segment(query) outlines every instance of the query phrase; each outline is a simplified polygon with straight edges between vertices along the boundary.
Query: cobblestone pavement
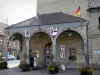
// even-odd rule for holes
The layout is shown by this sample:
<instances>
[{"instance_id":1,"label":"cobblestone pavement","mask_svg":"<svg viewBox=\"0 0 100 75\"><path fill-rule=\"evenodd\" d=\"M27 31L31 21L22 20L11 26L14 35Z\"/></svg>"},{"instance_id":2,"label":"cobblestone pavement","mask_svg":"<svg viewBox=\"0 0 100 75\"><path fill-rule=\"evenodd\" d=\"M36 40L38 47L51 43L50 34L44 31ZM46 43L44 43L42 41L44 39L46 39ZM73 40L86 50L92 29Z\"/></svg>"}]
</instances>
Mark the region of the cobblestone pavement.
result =
<instances>
[{"instance_id":1,"label":"cobblestone pavement","mask_svg":"<svg viewBox=\"0 0 100 75\"><path fill-rule=\"evenodd\" d=\"M17 67L13 67L15 68L11 68L6 70L0 70L0 75L52 75L50 74L44 69L34 70L27 72L21 72L19 68ZM77 69L68 69L65 71L61 71L57 74L54 75L80 75ZM95 70L93 75L100 75L100 69L96 69L98 70Z\"/></svg>"}]
</instances>

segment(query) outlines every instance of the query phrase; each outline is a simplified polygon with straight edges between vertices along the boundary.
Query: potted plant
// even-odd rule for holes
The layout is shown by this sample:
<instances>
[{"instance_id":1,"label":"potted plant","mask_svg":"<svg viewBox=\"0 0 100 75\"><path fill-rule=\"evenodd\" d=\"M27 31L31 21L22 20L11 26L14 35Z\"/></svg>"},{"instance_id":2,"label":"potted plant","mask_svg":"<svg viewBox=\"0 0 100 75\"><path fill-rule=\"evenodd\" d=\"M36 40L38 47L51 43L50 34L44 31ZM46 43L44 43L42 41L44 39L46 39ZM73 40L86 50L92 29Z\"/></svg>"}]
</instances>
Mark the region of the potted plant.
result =
<instances>
[{"instance_id":1,"label":"potted plant","mask_svg":"<svg viewBox=\"0 0 100 75\"><path fill-rule=\"evenodd\" d=\"M23 64L19 64L19 68L23 71L22 72L30 71L30 65L25 63Z\"/></svg>"},{"instance_id":2,"label":"potted plant","mask_svg":"<svg viewBox=\"0 0 100 75\"><path fill-rule=\"evenodd\" d=\"M55 63L51 63L47 65L47 69L50 74L54 74L58 73L58 69L59 69L57 64Z\"/></svg>"},{"instance_id":3,"label":"potted plant","mask_svg":"<svg viewBox=\"0 0 100 75\"><path fill-rule=\"evenodd\" d=\"M93 68L89 66L79 66L78 69L79 70L81 75L93 75Z\"/></svg>"}]
</instances>

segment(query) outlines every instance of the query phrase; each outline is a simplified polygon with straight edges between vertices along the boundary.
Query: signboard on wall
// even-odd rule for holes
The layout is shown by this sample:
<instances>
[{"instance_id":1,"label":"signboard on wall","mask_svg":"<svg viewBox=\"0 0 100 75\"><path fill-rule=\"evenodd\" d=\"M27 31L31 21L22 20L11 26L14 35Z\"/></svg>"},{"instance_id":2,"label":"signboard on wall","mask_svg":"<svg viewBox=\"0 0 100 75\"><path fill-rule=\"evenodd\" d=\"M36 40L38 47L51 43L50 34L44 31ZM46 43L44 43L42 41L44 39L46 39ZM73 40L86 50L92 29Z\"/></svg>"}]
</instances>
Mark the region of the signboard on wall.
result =
<instances>
[{"instance_id":1,"label":"signboard on wall","mask_svg":"<svg viewBox=\"0 0 100 75\"><path fill-rule=\"evenodd\" d=\"M65 58L65 45L61 45L60 48L60 56L61 58Z\"/></svg>"},{"instance_id":2,"label":"signboard on wall","mask_svg":"<svg viewBox=\"0 0 100 75\"><path fill-rule=\"evenodd\" d=\"M65 53L64 52L60 52L60 56L61 58L65 58Z\"/></svg>"},{"instance_id":3,"label":"signboard on wall","mask_svg":"<svg viewBox=\"0 0 100 75\"><path fill-rule=\"evenodd\" d=\"M30 30L25 30L25 37L29 37L30 35Z\"/></svg>"},{"instance_id":4,"label":"signboard on wall","mask_svg":"<svg viewBox=\"0 0 100 75\"><path fill-rule=\"evenodd\" d=\"M65 45L61 45L61 52L64 52L65 54Z\"/></svg>"},{"instance_id":5,"label":"signboard on wall","mask_svg":"<svg viewBox=\"0 0 100 75\"><path fill-rule=\"evenodd\" d=\"M51 27L50 30L50 34L54 36L55 35L57 35L57 27Z\"/></svg>"},{"instance_id":6,"label":"signboard on wall","mask_svg":"<svg viewBox=\"0 0 100 75\"><path fill-rule=\"evenodd\" d=\"M98 54L100 54L100 50L95 50L97 51L93 51L93 53Z\"/></svg>"}]
</instances>

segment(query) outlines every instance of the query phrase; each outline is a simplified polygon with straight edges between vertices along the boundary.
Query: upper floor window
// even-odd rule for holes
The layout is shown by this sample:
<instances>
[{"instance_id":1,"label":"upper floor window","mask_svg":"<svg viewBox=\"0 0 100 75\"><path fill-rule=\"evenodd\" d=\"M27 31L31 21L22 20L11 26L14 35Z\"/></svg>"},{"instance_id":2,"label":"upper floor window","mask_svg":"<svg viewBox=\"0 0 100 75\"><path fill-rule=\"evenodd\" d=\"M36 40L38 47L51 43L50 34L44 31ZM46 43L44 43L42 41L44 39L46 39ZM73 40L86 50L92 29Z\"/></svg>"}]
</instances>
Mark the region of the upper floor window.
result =
<instances>
[{"instance_id":1,"label":"upper floor window","mask_svg":"<svg viewBox=\"0 0 100 75\"><path fill-rule=\"evenodd\" d=\"M0 45L3 45L3 41L4 40L0 39Z\"/></svg>"}]
</instances>

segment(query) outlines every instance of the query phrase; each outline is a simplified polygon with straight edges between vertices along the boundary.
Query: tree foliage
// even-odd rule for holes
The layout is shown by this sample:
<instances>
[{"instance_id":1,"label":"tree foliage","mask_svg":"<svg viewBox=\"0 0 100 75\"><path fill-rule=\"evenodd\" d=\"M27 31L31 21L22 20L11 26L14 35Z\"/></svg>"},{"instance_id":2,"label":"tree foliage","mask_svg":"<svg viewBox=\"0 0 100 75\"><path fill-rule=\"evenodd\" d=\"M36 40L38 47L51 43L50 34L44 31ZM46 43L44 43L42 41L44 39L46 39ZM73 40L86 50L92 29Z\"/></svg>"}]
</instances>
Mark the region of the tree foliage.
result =
<instances>
[{"instance_id":1,"label":"tree foliage","mask_svg":"<svg viewBox=\"0 0 100 75\"><path fill-rule=\"evenodd\" d=\"M22 35L18 34L15 34L12 38L13 41L18 40L20 43L20 51L22 51L22 44L23 40L24 40Z\"/></svg>"},{"instance_id":2,"label":"tree foliage","mask_svg":"<svg viewBox=\"0 0 100 75\"><path fill-rule=\"evenodd\" d=\"M12 38L13 41L17 40L22 41L23 41L23 36L19 34L15 34Z\"/></svg>"}]
</instances>

